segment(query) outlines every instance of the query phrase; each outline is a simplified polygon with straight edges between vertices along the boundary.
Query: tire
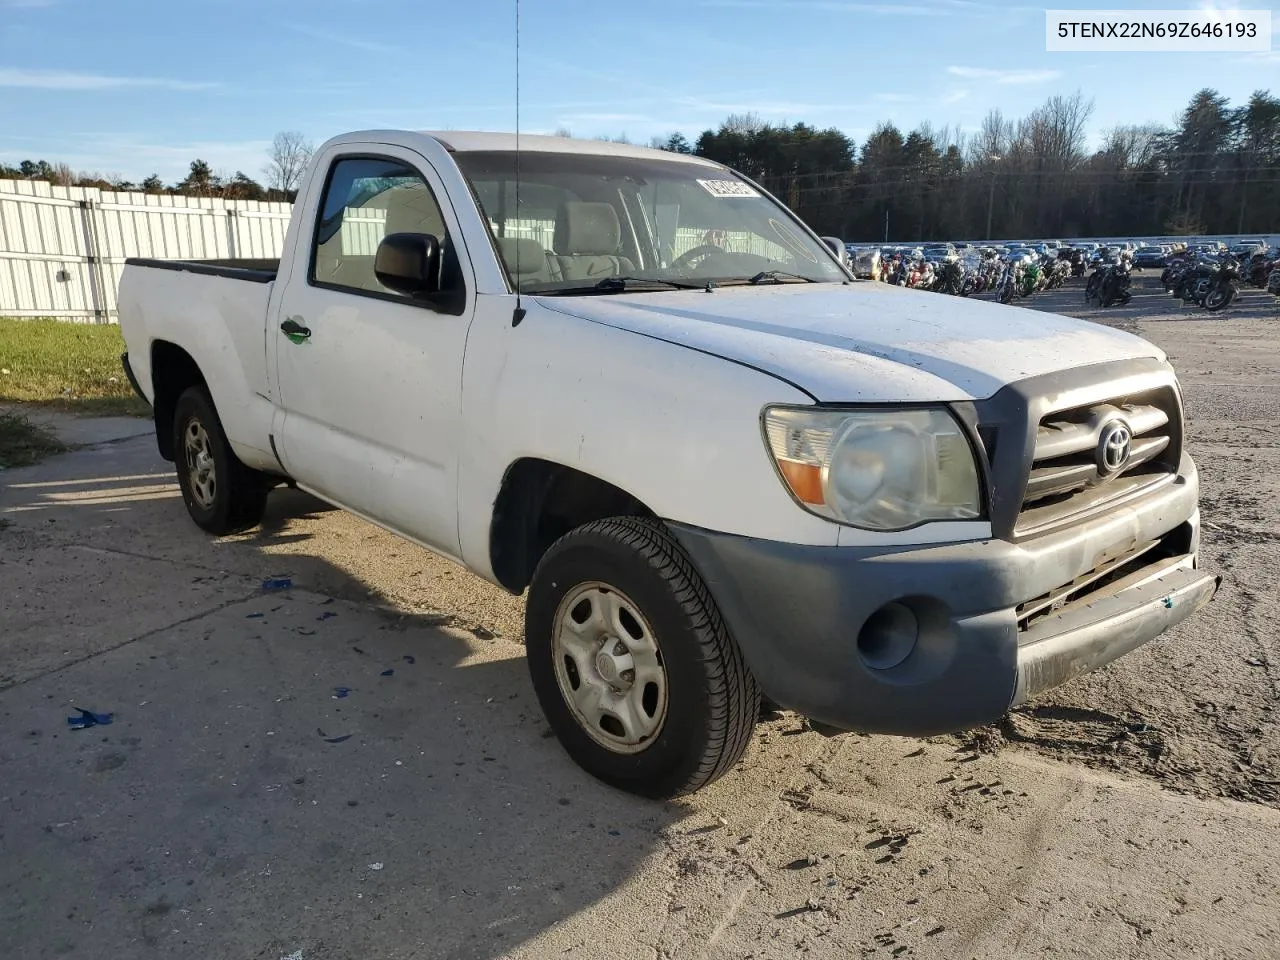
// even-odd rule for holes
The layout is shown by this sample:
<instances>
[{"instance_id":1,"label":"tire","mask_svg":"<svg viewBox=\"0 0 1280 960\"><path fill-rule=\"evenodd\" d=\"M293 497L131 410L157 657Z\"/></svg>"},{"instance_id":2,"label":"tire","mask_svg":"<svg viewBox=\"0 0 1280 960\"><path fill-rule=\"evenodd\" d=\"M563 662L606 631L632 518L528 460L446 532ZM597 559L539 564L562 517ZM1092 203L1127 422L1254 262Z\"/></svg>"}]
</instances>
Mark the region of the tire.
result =
<instances>
[{"instance_id":1,"label":"tire","mask_svg":"<svg viewBox=\"0 0 1280 960\"><path fill-rule=\"evenodd\" d=\"M188 388L176 402L173 427L175 464L182 496L192 520L205 531L218 535L240 532L256 525L261 521L271 484L265 476L244 465L231 450L213 403L206 389L202 386ZM201 461L200 450L207 459Z\"/></svg>"},{"instance_id":2,"label":"tire","mask_svg":"<svg viewBox=\"0 0 1280 960\"><path fill-rule=\"evenodd\" d=\"M1206 310L1213 312L1226 308L1234 300L1235 292L1229 285L1219 284L1207 293L1203 305Z\"/></svg>"},{"instance_id":3,"label":"tire","mask_svg":"<svg viewBox=\"0 0 1280 960\"><path fill-rule=\"evenodd\" d=\"M681 548L657 520L617 518L585 524L556 541L541 560L532 579L526 610L526 650L531 679L545 716L569 756L588 773L619 789L651 798L667 798L695 791L726 773L744 754L759 714L760 694L755 681L707 589ZM629 732L619 718L630 712L634 729ZM592 720L574 700L579 691ZM601 623L604 640L592 635ZM639 677L653 678L641 688ZM579 623L582 633L567 627Z\"/></svg>"}]
</instances>

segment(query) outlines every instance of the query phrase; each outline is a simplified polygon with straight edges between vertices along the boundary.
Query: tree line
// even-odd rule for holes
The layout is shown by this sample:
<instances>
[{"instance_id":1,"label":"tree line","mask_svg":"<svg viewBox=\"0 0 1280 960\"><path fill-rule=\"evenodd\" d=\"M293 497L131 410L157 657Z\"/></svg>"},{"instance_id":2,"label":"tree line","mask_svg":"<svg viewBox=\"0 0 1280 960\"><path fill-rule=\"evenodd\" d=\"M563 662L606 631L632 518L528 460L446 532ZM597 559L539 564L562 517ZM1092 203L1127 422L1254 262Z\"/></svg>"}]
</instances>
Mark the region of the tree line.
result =
<instances>
[{"instance_id":1,"label":"tree line","mask_svg":"<svg viewBox=\"0 0 1280 960\"><path fill-rule=\"evenodd\" d=\"M215 172L205 160L196 159L190 163L188 176L176 183L166 185L156 173L136 183L117 175L104 175L100 173L78 173L65 163L52 164L45 160L24 160L13 167L0 162L0 179L42 180L60 186L94 187L105 190L220 198L237 200L292 201L314 150L313 144L299 132L282 132L275 136L268 151L268 161L263 169L261 182L238 170L233 173Z\"/></svg>"},{"instance_id":2,"label":"tree line","mask_svg":"<svg viewBox=\"0 0 1280 960\"><path fill-rule=\"evenodd\" d=\"M714 159L748 175L785 202L818 232L854 241L1271 233L1280 228L1280 99L1261 89L1235 108L1214 89L1197 92L1172 126L1126 125L1107 131L1099 148L1089 150L1087 129L1094 105L1079 94L1052 97L1020 120L993 109L975 134L925 124L905 133L891 123L882 124L860 145L835 128L769 124L752 115L736 115L691 142L679 132L656 140L651 145Z\"/></svg>"},{"instance_id":3,"label":"tree line","mask_svg":"<svg viewBox=\"0 0 1280 960\"><path fill-rule=\"evenodd\" d=\"M881 124L860 145L836 128L766 123L753 114L734 115L690 141L682 132L653 139L651 146L708 157L746 174L785 202L819 232L854 241L1271 233L1280 227L1280 99L1261 89L1237 107L1213 89L1197 92L1171 127L1154 124L1123 125L1107 132L1097 150L1088 147L1088 126L1094 106L1079 93L1053 97L1017 120L991 110L975 134L923 124L905 133L892 123ZM27 160L15 167L0 166L0 176L47 180L59 184L231 198L292 200L314 148L300 133L281 133L273 140L261 183L241 172L216 175L203 160L193 161L186 179L168 186L154 175L135 185L117 178L74 174L67 166Z\"/></svg>"}]
</instances>

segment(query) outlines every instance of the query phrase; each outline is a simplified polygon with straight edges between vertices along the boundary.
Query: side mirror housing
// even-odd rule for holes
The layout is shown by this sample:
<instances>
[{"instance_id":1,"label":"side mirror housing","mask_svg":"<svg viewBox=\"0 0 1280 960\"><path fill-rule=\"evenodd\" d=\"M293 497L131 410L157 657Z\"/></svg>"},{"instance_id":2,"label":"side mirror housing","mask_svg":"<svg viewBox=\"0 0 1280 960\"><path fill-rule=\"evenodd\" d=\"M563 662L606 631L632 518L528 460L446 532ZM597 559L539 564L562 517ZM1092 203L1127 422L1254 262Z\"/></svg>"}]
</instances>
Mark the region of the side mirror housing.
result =
<instances>
[{"instance_id":1,"label":"side mirror housing","mask_svg":"<svg viewBox=\"0 0 1280 960\"><path fill-rule=\"evenodd\" d=\"M375 254L374 272L377 279L384 287L415 298L428 298L440 292L441 252L439 240L433 234L397 233L386 236L379 244Z\"/></svg>"},{"instance_id":2,"label":"side mirror housing","mask_svg":"<svg viewBox=\"0 0 1280 960\"><path fill-rule=\"evenodd\" d=\"M824 236L820 238L832 251L841 265L846 267L850 264L851 258L843 242L840 238L828 236Z\"/></svg>"}]
</instances>

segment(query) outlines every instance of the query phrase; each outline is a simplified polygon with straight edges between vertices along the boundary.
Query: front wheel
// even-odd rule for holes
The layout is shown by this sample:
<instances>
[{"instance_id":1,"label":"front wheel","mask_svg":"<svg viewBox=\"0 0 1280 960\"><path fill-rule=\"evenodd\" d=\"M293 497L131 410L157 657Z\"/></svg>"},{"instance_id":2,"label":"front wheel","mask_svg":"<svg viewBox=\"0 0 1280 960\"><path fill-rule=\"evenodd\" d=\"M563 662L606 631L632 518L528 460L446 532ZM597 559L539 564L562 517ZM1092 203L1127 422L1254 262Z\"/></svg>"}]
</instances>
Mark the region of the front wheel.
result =
<instances>
[{"instance_id":1,"label":"front wheel","mask_svg":"<svg viewBox=\"0 0 1280 960\"><path fill-rule=\"evenodd\" d=\"M208 532L219 535L239 532L254 526L261 520L271 483L262 475L243 464L231 449L211 398L204 387L191 387L180 396L175 406L173 447L180 489L190 516L197 525Z\"/></svg>"},{"instance_id":2,"label":"front wheel","mask_svg":"<svg viewBox=\"0 0 1280 960\"><path fill-rule=\"evenodd\" d=\"M647 797L664 798L692 792L726 773L744 754L758 715L760 697L756 683L706 587L681 548L659 522L640 518L618 518L585 524L557 541L539 563L531 584L526 610L526 651L533 686L546 717L567 753L580 767L610 785Z\"/></svg>"},{"instance_id":3,"label":"front wheel","mask_svg":"<svg viewBox=\"0 0 1280 960\"><path fill-rule=\"evenodd\" d=\"M1204 301L1204 307L1211 312L1223 309L1229 305L1235 297L1236 291L1232 285L1226 284L1219 284L1208 293Z\"/></svg>"}]
</instances>

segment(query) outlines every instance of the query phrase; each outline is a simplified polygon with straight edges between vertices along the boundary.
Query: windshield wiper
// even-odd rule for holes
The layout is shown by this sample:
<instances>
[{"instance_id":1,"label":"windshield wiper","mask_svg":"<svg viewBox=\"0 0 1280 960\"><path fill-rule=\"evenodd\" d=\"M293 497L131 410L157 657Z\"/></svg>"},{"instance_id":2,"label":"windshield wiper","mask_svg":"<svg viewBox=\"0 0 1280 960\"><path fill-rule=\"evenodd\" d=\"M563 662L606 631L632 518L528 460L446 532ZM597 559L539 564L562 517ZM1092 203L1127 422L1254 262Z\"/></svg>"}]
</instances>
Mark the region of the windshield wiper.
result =
<instances>
[{"instance_id":1,"label":"windshield wiper","mask_svg":"<svg viewBox=\"0 0 1280 960\"><path fill-rule=\"evenodd\" d=\"M813 278L781 270L764 270L749 278L733 278L716 282L723 284L728 283L740 283L744 282L751 285L758 285L764 283L782 283L790 280L814 283L819 281Z\"/></svg>"},{"instance_id":2,"label":"windshield wiper","mask_svg":"<svg viewBox=\"0 0 1280 960\"><path fill-rule=\"evenodd\" d=\"M632 292L650 292L664 290L705 290L706 283L693 283L642 277L606 277L593 284L556 288L543 291L526 291L532 295L557 296L595 295Z\"/></svg>"}]
</instances>

